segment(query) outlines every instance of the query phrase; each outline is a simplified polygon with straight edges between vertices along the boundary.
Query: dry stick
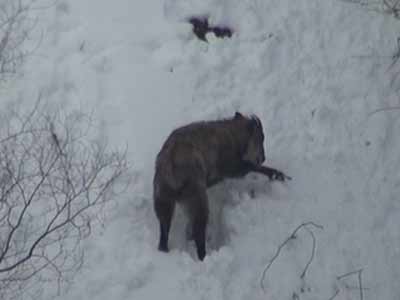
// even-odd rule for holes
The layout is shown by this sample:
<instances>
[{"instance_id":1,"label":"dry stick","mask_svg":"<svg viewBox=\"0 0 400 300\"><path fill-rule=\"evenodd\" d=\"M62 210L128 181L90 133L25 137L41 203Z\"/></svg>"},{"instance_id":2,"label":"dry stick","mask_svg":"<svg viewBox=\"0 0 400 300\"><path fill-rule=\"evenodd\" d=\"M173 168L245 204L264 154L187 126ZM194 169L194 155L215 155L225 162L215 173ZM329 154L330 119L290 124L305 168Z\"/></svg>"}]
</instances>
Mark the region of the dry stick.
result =
<instances>
[{"instance_id":1,"label":"dry stick","mask_svg":"<svg viewBox=\"0 0 400 300\"><path fill-rule=\"evenodd\" d=\"M363 294L362 279L362 268L358 273L359 291L360 289L360 300L363 300Z\"/></svg>"},{"instance_id":2,"label":"dry stick","mask_svg":"<svg viewBox=\"0 0 400 300\"><path fill-rule=\"evenodd\" d=\"M332 299L336 298L340 291L340 289L336 289L335 294L330 297L329 300L334 300Z\"/></svg>"},{"instance_id":3,"label":"dry stick","mask_svg":"<svg viewBox=\"0 0 400 300\"><path fill-rule=\"evenodd\" d=\"M389 66L386 71L388 71L395 65L396 65L400 58L400 37L398 37L397 40L397 49L395 53L392 57L392 62ZM393 73L392 79L390 81L390 85L392 86L398 78L399 74L397 71L394 75ZM396 14L400 13L399 12L399 9L397 9ZM398 18L398 16L395 17ZM396 4L397 5L398 1Z\"/></svg>"},{"instance_id":4,"label":"dry stick","mask_svg":"<svg viewBox=\"0 0 400 300\"><path fill-rule=\"evenodd\" d=\"M311 256L305 267L305 268L300 277L303 279L304 278L309 267L311 263L314 258L316 246L316 239L314 234L311 230L306 227L305 227L308 232L309 232L311 236L313 241L312 252Z\"/></svg>"},{"instance_id":5,"label":"dry stick","mask_svg":"<svg viewBox=\"0 0 400 300\"><path fill-rule=\"evenodd\" d=\"M368 116L369 117L375 114L380 112L391 111L396 110L400 110L400 106L391 106L393 107L388 107L377 109L369 113Z\"/></svg>"},{"instance_id":6,"label":"dry stick","mask_svg":"<svg viewBox=\"0 0 400 300\"><path fill-rule=\"evenodd\" d=\"M364 289L362 285L362 273L363 269L359 269L359 270L352 271L347 273L340 276L336 276L337 280L340 280L346 277L352 276L353 275L358 274L358 287L360 294L360 300L363 300L363 291Z\"/></svg>"},{"instance_id":7,"label":"dry stick","mask_svg":"<svg viewBox=\"0 0 400 300\"><path fill-rule=\"evenodd\" d=\"M392 57L392 62L388 68L386 69L389 70L397 63L397 62L400 58L400 37L398 37L397 40L397 48L396 52Z\"/></svg>"},{"instance_id":8,"label":"dry stick","mask_svg":"<svg viewBox=\"0 0 400 300\"><path fill-rule=\"evenodd\" d=\"M265 278L267 272L275 260L276 260L280 253L283 247L291 240L296 238L296 235L299 230L304 227L307 228L308 225L311 225L319 229L323 229L323 226L317 224L313 222L305 222L307 223L303 223L296 228L292 233L278 248L275 254L269 262L263 271L262 276L260 281L260 285L264 292L265 292L265 288L263 282ZM307 264L306 268L303 272L305 276L305 273L314 256L314 254L313 253L311 260Z\"/></svg>"},{"instance_id":9,"label":"dry stick","mask_svg":"<svg viewBox=\"0 0 400 300\"><path fill-rule=\"evenodd\" d=\"M351 290L355 290L355 289L359 290L359 286L351 286L345 285L346 289ZM367 291L371 289L367 287L362 287L363 292L364 291Z\"/></svg>"},{"instance_id":10,"label":"dry stick","mask_svg":"<svg viewBox=\"0 0 400 300\"><path fill-rule=\"evenodd\" d=\"M338 281L339 280L340 280L344 278L358 273L364 269L360 269L358 270L352 271L336 277Z\"/></svg>"}]
</instances>

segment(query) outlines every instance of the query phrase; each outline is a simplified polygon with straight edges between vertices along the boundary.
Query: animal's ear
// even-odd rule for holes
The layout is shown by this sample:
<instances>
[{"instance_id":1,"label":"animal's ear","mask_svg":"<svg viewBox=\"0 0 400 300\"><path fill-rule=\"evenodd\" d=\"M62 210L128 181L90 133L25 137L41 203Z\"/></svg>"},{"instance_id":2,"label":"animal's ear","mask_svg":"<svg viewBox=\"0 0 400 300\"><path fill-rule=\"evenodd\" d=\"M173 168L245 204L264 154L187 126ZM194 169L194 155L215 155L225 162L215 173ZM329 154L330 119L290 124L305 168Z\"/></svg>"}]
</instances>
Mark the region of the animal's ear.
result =
<instances>
[{"instance_id":1,"label":"animal's ear","mask_svg":"<svg viewBox=\"0 0 400 300\"><path fill-rule=\"evenodd\" d=\"M244 116L239 112L235 112L235 114L234 118L237 119L244 118Z\"/></svg>"}]
</instances>

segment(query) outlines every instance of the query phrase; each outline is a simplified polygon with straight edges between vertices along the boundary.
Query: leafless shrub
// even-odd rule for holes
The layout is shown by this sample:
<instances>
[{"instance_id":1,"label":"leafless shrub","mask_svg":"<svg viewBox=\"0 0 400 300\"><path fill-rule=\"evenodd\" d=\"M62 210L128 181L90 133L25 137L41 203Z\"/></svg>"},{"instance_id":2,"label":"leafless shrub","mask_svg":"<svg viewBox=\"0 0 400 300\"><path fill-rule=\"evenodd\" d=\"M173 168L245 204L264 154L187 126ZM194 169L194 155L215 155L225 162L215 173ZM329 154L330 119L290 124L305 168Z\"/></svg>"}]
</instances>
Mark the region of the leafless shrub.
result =
<instances>
[{"instance_id":1,"label":"leafless shrub","mask_svg":"<svg viewBox=\"0 0 400 300\"><path fill-rule=\"evenodd\" d=\"M83 239L89 236L93 225L106 207L105 205L121 191L120 180L127 169L126 154L108 151L106 142L101 138L90 139L89 131L93 128L90 116L80 113L64 114L56 110L51 110L38 99L33 109L25 113L10 107L0 117L0 299L10 299L20 297L22 293L38 291L39 283L47 281L56 281L59 289L62 282L67 281L83 264L84 254L81 243Z\"/></svg>"},{"instance_id":2,"label":"leafless shrub","mask_svg":"<svg viewBox=\"0 0 400 300\"><path fill-rule=\"evenodd\" d=\"M368 10L373 11L390 16L400 20L400 0L340 0L347 3L357 4L361 6ZM387 71L391 71L391 76L390 85L395 88L398 93L400 90L398 87L400 71L399 70L398 64L400 57L400 37L397 37L395 48L391 55L384 54L377 57L386 58L391 61L388 66ZM397 110L399 108L397 107L385 107L377 109L369 114L368 117L378 112L393 110ZM360 56L363 57L375 57L373 56Z\"/></svg>"},{"instance_id":3,"label":"leafless shrub","mask_svg":"<svg viewBox=\"0 0 400 300\"><path fill-rule=\"evenodd\" d=\"M400 0L341 0L344 2L356 4L360 5L370 10L378 12L382 12L390 15L396 18L400 18Z\"/></svg>"},{"instance_id":4,"label":"leafless shrub","mask_svg":"<svg viewBox=\"0 0 400 300\"><path fill-rule=\"evenodd\" d=\"M385 12L395 17L396 18L400 18L400 0L382 0L383 8L384 12Z\"/></svg>"},{"instance_id":5,"label":"leafless shrub","mask_svg":"<svg viewBox=\"0 0 400 300\"><path fill-rule=\"evenodd\" d=\"M0 0L0 80L4 80L11 75L16 73L18 67L27 55L32 52L32 49L29 50L24 47L25 43L31 36L31 34L37 23L37 19L31 16L31 12L41 7L35 6L39 0Z\"/></svg>"}]
</instances>

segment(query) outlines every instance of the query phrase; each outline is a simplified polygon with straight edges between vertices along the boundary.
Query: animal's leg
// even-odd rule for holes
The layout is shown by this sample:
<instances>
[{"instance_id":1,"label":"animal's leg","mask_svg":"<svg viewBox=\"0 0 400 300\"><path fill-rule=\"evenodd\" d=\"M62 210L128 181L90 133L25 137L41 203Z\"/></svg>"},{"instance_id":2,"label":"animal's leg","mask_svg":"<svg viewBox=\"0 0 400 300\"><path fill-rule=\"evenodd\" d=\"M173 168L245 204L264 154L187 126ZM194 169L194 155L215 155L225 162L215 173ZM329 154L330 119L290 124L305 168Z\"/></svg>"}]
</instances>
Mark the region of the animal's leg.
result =
<instances>
[{"instance_id":1,"label":"animal's leg","mask_svg":"<svg viewBox=\"0 0 400 300\"><path fill-rule=\"evenodd\" d=\"M189 214L190 221L192 225L192 232L194 240L196 245L198 258L201 260L203 260L206 254L206 230L208 219L208 202L205 184L203 188L203 186L190 187L190 194L186 200Z\"/></svg>"},{"instance_id":2,"label":"animal's leg","mask_svg":"<svg viewBox=\"0 0 400 300\"><path fill-rule=\"evenodd\" d=\"M160 237L158 249L164 252L169 252L168 245L168 238L172 219L174 211L175 206L175 202L170 199L156 199L155 204L155 211L159 221L160 225Z\"/></svg>"},{"instance_id":3,"label":"animal's leg","mask_svg":"<svg viewBox=\"0 0 400 300\"><path fill-rule=\"evenodd\" d=\"M204 216L204 212L200 212L199 214L195 216L195 218L193 222L193 235L196 245L198 257L201 260L203 260L206 254L206 232L207 220L207 216Z\"/></svg>"},{"instance_id":4,"label":"animal's leg","mask_svg":"<svg viewBox=\"0 0 400 300\"><path fill-rule=\"evenodd\" d=\"M185 231L186 239L188 241L190 241L194 240L193 233L193 224L191 220L189 220L188 225L187 223Z\"/></svg>"},{"instance_id":5,"label":"animal's leg","mask_svg":"<svg viewBox=\"0 0 400 300\"><path fill-rule=\"evenodd\" d=\"M289 180L293 179L291 177L276 169L264 166L252 166L251 169L251 171L260 173L266 175L271 180L275 180L282 181Z\"/></svg>"}]
</instances>

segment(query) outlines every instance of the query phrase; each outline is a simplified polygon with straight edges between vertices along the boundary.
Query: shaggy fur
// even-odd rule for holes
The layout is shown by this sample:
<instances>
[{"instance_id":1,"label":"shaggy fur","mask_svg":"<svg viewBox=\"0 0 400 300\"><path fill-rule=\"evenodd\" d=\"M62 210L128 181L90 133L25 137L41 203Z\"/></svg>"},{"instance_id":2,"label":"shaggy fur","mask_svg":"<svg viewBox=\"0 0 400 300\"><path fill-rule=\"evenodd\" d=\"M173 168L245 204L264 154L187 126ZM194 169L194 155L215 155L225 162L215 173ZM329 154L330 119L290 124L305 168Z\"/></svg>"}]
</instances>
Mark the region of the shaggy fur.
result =
<instances>
[{"instance_id":1,"label":"shaggy fur","mask_svg":"<svg viewBox=\"0 0 400 300\"><path fill-rule=\"evenodd\" d=\"M176 202L183 205L189 216L192 226L192 232L195 242L199 259L203 260L206 254L206 229L208 218L208 209L207 188L227 178L243 177L251 171L265 174L271 179L284 180L289 178L281 172L261 165L265 161L264 146L263 148L264 136L261 122L256 116L246 117L237 112L233 118L222 120L192 123L173 131L167 139L157 157L153 185L154 191L154 208L160 224L160 231L159 250L168 252L168 236Z\"/></svg>"}]
</instances>

